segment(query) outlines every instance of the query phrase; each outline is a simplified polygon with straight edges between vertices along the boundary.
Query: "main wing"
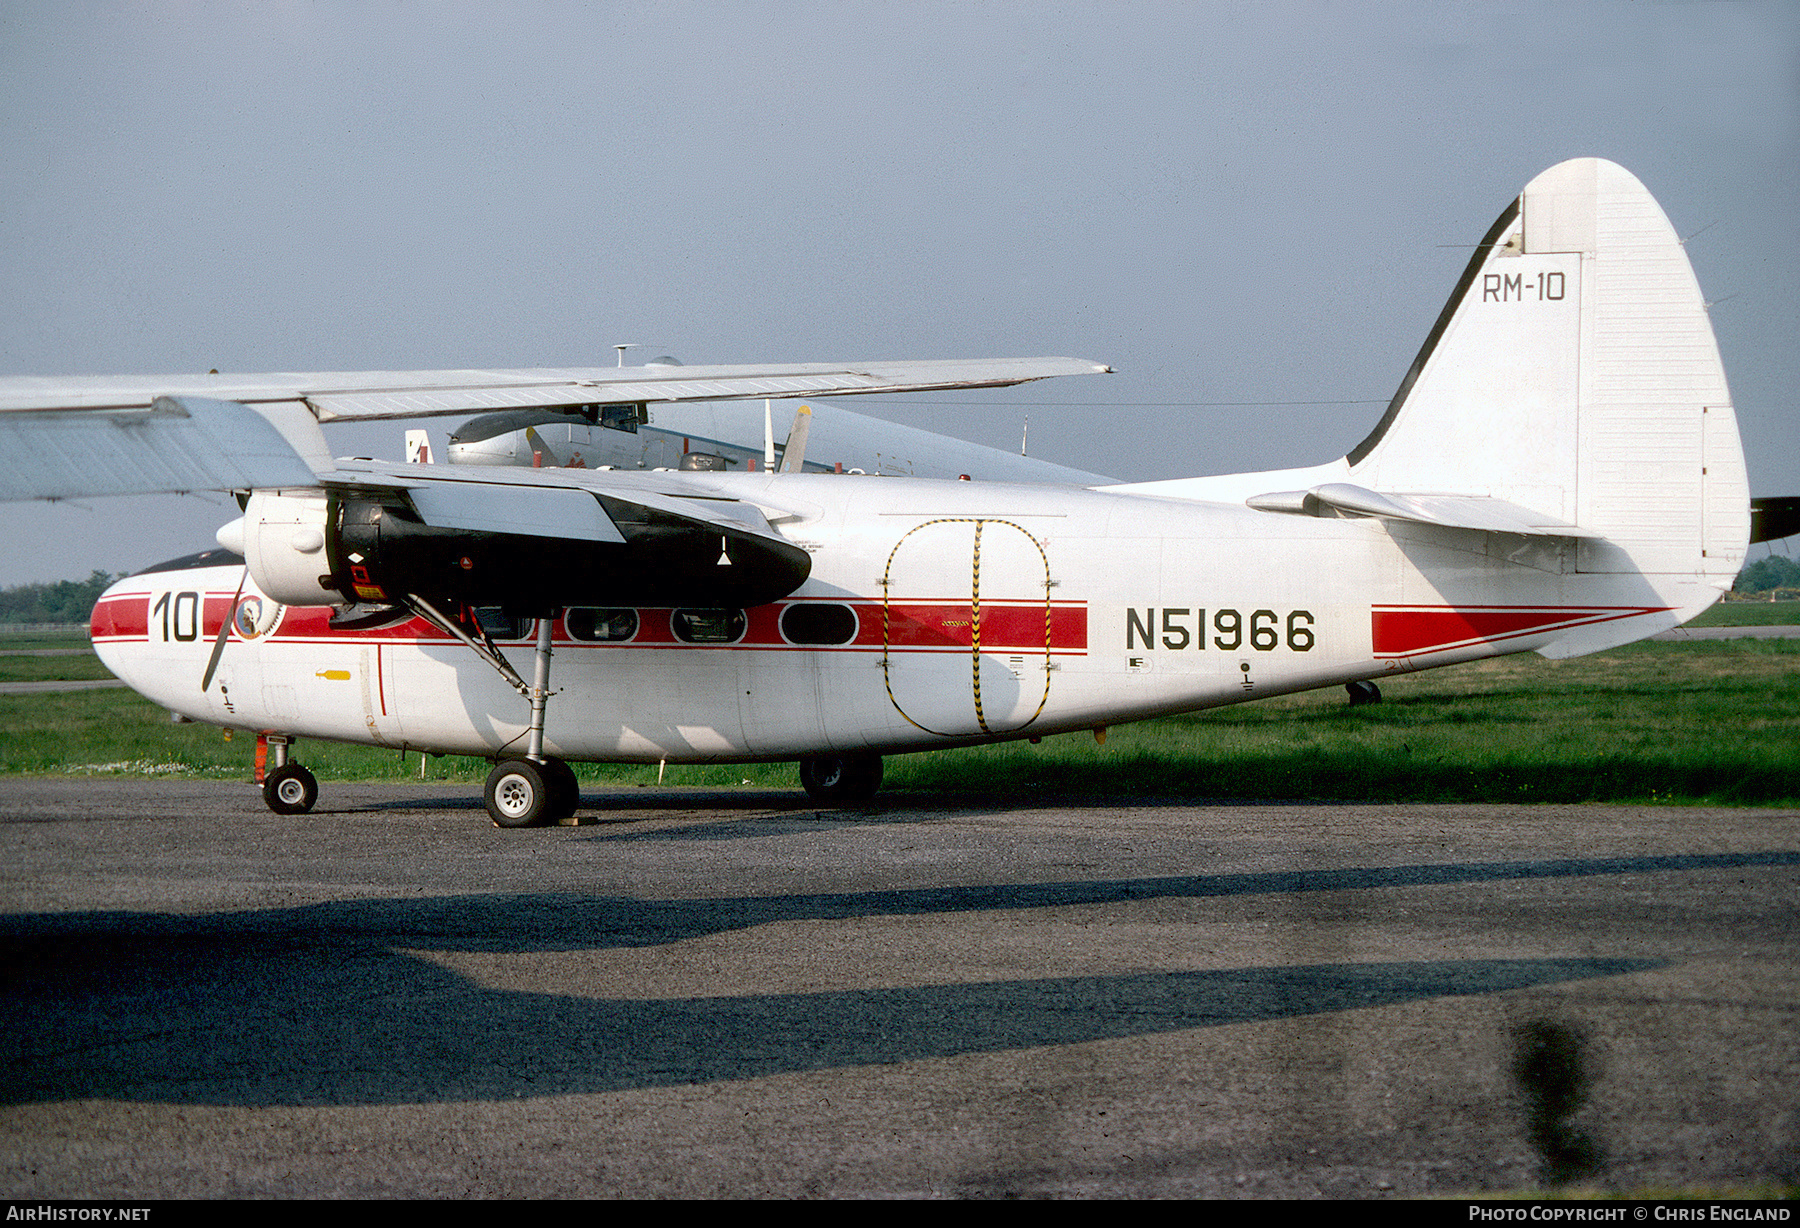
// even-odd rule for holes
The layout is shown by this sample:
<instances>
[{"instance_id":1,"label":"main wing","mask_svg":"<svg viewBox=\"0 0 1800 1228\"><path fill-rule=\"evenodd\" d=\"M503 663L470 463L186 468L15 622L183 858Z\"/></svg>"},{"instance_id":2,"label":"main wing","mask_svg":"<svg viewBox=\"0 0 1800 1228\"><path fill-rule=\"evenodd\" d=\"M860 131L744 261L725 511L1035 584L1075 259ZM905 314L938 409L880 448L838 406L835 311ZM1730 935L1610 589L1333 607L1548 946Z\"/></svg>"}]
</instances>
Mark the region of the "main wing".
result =
<instances>
[{"instance_id":1,"label":"main wing","mask_svg":"<svg viewBox=\"0 0 1800 1228\"><path fill-rule=\"evenodd\" d=\"M140 494L297 485L296 459L315 475L334 466L318 423L454 415L476 411L621 403L662 403L1002 387L1054 376L1107 372L1111 368L1081 359L1035 358L661 367L40 378L0 377L0 500L51 499L108 494ZM287 447L274 446L241 407L274 428Z\"/></svg>"}]
</instances>

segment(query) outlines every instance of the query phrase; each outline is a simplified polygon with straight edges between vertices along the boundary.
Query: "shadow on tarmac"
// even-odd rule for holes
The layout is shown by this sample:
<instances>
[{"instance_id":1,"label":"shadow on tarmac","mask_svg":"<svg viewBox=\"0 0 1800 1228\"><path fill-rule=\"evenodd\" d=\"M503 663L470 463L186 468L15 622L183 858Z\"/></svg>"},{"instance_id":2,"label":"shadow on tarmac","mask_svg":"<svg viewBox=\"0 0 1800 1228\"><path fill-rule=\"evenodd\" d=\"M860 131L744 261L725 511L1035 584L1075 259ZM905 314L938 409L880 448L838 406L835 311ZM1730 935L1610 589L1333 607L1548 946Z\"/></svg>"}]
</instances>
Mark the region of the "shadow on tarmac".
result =
<instances>
[{"instance_id":1,"label":"shadow on tarmac","mask_svg":"<svg viewBox=\"0 0 1800 1228\"><path fill-rule=\"evenodd\" d=\"M1629 974L1661 966L1660 961L1613 959L1473 960L1243 968L782 994L644 1000L607 997L617 984L569 984L567 997L484 986L409 951L546 952L660 945L770 922L1057 907L1173 897L1239 896L1540 878L1800 864L1800 853L1768 852L1416 866L709 899L638 899L555 893L349 900L292 908L190 915L128 911L14 915L0 920L0 1018L5 1021L0 1103L18 1104L94 1098L205 1105L383 1104L504 1099L656 1087L1128 1037Z\"/></svg>"},{"instance_id":2,"label":"shadow on tarmac","mask_svg":"<svg viewBox=\"0 0 1800 1228\"><path fill-rule=\"evenodd\" d=\"M1437 996L1486 994L1659 967L1649 960L1485 960L1240 969L732 997L626 1001L488 989L418 957L371 948L329 951L309 941L123 938L62 944L57 989L9 996L8 1038L13 1052L0 1079L0 1104L96 1099L221 1106L354 1105L500 1100L682 1085L1109 1039L1403 1003Z\"/></svg>"}]
</instances>

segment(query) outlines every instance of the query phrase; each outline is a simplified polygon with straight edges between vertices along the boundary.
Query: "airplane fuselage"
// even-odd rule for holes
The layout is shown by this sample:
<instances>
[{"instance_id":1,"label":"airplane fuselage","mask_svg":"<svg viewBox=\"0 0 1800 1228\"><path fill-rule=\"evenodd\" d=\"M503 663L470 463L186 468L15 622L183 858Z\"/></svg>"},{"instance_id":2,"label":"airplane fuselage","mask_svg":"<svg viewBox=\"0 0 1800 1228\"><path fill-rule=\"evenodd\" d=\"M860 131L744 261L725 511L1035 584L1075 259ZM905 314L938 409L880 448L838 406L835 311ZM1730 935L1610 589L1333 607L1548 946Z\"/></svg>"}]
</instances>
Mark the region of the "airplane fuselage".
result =
<instances>
[{"instance_id":1,"label":"airplane fuselage","mask_svg":"<svg viewBox=\"0 0 1800 1228\"><path fill-rule=\"evenodd\" d=\"M713 474L716 492L757 505L813 560L810 579L786 599L748 610L572 609L556 622L545 752L570 760L701 762L792 759L811 754L890 753L1080 730L1540 647L1578 627L1637 622L1674 606L1677 595L1575 571L1571 542L1491 534L1474 550L1469 535L1360 519L1323 519L1091 489L845 476ZM331 628L329 607L273 607L232 555L216 565L145 572L116 583L94 611L94 642L107 666L143 695L187 717L238 728L436 752L499 756L522 748L529 705L465 645L420 618L361 632ZM495 639L516 668L529 676L534 632L529 620L494 619ZM200 684L219 626L235 621L210 688Z\"/></svg>"}]
</instances>

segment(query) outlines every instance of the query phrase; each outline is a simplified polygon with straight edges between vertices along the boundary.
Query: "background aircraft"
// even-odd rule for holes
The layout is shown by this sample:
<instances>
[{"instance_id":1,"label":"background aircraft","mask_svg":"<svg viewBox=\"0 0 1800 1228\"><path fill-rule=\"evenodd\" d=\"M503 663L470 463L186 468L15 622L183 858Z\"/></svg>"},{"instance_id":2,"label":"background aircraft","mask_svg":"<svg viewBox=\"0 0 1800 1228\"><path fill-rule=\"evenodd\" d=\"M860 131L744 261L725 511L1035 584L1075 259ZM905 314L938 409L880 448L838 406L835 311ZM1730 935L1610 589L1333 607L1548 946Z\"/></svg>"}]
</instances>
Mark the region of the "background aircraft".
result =
<instances>
[{"instance_id":1,"label":"background aircraft","mask_svg":"<svg viewBox=\"0 0 1800 1228\"><path fill-rule=\"evenodd\" d=\"M1338 461L1302 469L1093 488L783 473L673 472L410 465L330 458L318 420L993 385L1106 368L1070 359L541 372L471 372L0 382L0 441L15 460L3 487L12 497L205 487L244 491L245 516L220 531L224 548L120 581L95 608L94 639L109 666L148 697L195 718L260 730L276 761L264 794L277 810L309 809L317 783L284 753L291 734L493 757L487 808L500 825L528 825L570 813L577 801L569 759L708 761L799 759L806 788L825 799L864 798L878 786L882 754L1076 730L1520 651L1572 656L1639 639L1693 617L1729 586L1743 558L1750 523L1742 447L1704 302L1678 237L1643 185L1614 163L1581 158L1536 177L1484 235L1385 415L1366 439Z\"/></svg>"},{"instance_id":2,"label":"background aircraft","mask_svg":"<svg viewBox=\"0 0 1800 1228\"><path fill-rule=\"evenodd\" d=\"M452 430L443 455L450 463L630 469L671 469L713 466L743 472L781 468L787 472L850 473L983 480L1056 482L1091 486L1113 480L1101 475L929 432L810 400L795 408L784 401L778 415L770 401L721 401L708 403L594 405L578 414L543 409L507 411L473 418ZM672 357L647 363L647 369L681 367Z\"/></svg>"}]
</instances>

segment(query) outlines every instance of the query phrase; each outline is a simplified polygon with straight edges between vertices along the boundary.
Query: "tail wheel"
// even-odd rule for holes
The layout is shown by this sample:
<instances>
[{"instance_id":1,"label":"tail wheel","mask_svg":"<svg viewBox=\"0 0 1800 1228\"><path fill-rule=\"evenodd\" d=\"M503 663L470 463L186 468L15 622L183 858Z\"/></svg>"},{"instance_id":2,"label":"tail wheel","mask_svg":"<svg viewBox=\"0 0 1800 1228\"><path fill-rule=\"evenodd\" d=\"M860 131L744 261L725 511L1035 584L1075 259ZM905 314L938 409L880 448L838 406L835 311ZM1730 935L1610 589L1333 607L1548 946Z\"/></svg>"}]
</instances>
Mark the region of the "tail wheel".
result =
<instances>
[{"instance_id":1,"label":"tail wheel","mask_svg":"<svg viewBox=\"0 0 1800 1228\"><path fill-rule=\"evenodd\" d=\"M816 756L802 759L799 765L801 781L808 794L818 801L835 804L868 800L878 789L884 772L881 756L870 755Z\"/></svg>"},{"instance_id":2,"label":"tail wheel","mask_svg":"<svg viewBox=\"0 0 1800 1228\"><path fill-rule=\"evenodd\" d=\"M305 814L312 810L317 801L318 785L315 776L302 765L290 762L270 772L265 776L262 789L265 802L269 809L279 815Z\"/></svg>"},{"instance_id":3,"label":"tail wheel","mask_svg":"<svg viewBox=\"0 0 1800 1228\"><path fill-rule=\"evenodd\" d=\"M546 766L522 759L501 761L494 767L487 778L484 795L487 809L495 825L504 828L522 828L542 825L552 820L555 794Z\"/></svg>"}]
</instances>

